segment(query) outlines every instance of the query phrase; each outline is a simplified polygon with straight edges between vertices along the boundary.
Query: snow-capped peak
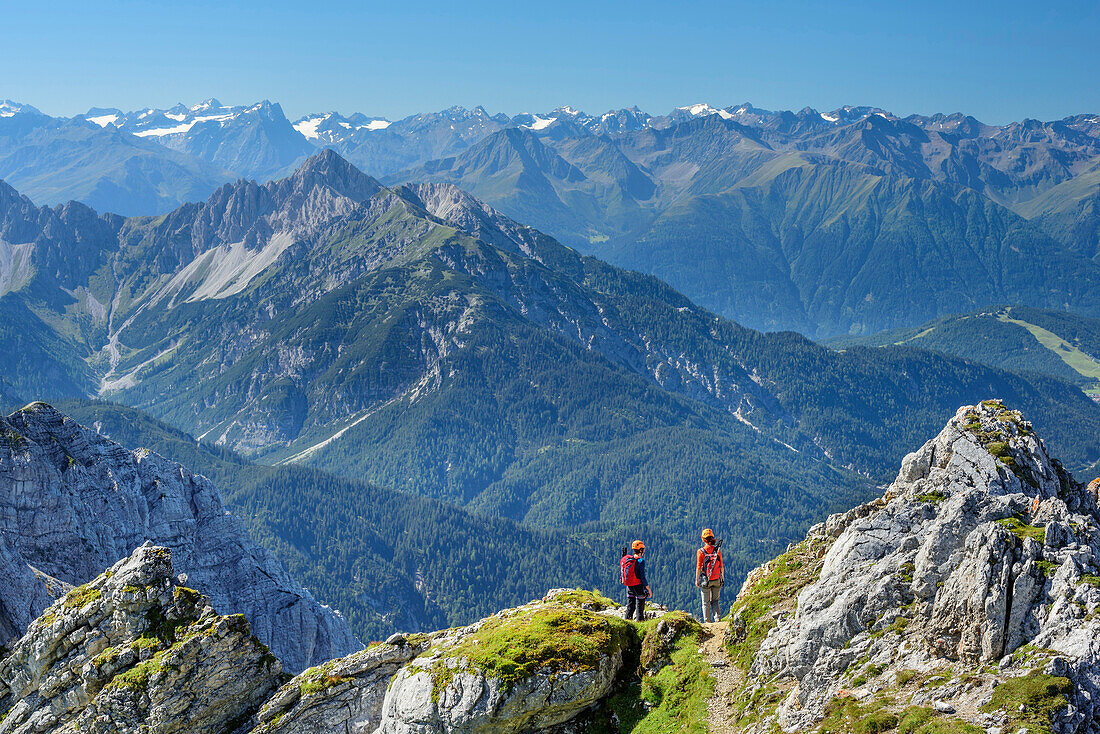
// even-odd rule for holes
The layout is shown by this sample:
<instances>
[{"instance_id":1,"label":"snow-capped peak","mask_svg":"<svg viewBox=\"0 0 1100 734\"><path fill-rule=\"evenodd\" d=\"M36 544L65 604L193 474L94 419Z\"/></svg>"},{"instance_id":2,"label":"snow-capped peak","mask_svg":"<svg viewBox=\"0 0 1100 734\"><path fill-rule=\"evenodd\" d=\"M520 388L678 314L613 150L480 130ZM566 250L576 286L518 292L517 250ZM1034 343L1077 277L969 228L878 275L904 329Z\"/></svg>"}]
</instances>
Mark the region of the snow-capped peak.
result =
<instances>
[{"instance_id":1,"label":"snow-capped peak","mask_svg":"<svg viewBox=\"0 0 1100 734\"><path fill-rule=\"evenodd\" d=\"M583 113L567 105L557 107L553 112L562 114L570 116L577 116Z\"/></svg>"},{"instance_id":2,"label":"snow-capped peak","mask_svg":"<svg viewBox=\"0 0 1100 734\"><path fill-rule=\"evenodd\" d=\"M693 105L677 108L678 110L686 112L695 117L712 115L717 114L723 119L732 119L735 115L726 110L714 108L706 103L698 103Z\"/></svg>"},{"instance_id":3,"label":"snow-capped peak","mask_svg":"<svg viewBox=\"0 0 1100 734\"><path fill-rule=\"evenodd\" d=\"M20 103L6 99L0 101L0 117L12 117L17 114L24 113L39 115L43 114L40 110L33 106L28 104Z\"/></svg>"}]
</instances>

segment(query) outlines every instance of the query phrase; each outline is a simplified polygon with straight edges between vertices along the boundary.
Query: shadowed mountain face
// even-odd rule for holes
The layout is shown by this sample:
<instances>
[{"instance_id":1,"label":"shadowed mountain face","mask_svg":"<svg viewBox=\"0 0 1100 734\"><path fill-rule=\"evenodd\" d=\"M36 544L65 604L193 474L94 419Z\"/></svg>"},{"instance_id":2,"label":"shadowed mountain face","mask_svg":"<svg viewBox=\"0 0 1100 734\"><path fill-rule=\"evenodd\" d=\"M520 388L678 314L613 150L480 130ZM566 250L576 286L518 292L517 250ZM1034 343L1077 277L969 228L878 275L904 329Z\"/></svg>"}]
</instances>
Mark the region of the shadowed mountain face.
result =
<instances>
[{"instance_id":1,"label":"shadowed mountain face","mask_svg":"<svg viewBox=\"0 0 1100 734\"><path fill-rule=\"evenodd\" d=\"M289 576L285 568L249 538L239 520L226 511L211 482L145 449L130 452L43 403L33 403L0 421L0 526L4 539L0 554L9 565L44 575L52 583L80 586L148 540L173 549L179 571L187 574L191 584L210 596L221 607L246 616L256 634L277 653L288 669L298 671L362 647L344 619L319 603ZM0 640L7 642L14 627L16 637L44 610L43 598L19 598L18 574L14 590L5 582L0 592Z\"/></svg>"}]
</instances>

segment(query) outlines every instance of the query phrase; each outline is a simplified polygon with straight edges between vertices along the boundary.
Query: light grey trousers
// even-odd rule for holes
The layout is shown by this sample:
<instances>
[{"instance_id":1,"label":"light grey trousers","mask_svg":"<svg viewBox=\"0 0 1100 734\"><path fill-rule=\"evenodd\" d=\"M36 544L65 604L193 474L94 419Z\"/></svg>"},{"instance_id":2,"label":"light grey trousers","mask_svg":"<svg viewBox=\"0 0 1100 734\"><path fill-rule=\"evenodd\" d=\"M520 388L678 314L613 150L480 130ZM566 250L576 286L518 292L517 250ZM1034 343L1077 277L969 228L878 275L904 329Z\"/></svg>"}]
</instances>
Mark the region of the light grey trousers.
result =
<instances>
[{"instance_id":1,"label":"light grey trousers","mask_svg":"<svg viewBox=\"0 0 1100 734\"><path fill-rule=\"evenodd\" d=\"M719 599L722 581L718 580L711 580L705 586L700 587L701 595L703 618L704 622L713 622L721 620L719 609Z\"/></svg>"}]
</instances>

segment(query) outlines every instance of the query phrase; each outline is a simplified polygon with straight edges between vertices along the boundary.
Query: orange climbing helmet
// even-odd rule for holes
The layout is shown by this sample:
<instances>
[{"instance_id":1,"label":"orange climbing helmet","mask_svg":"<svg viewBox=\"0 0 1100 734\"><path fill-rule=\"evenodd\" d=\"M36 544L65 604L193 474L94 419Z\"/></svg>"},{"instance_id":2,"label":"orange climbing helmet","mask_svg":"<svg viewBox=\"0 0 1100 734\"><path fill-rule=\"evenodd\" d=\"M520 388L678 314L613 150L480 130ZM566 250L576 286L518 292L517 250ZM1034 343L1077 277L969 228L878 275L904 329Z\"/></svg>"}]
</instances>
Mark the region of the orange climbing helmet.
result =
<instances>
[{"instance_id":1,"label":"orange climbing helmet","mask_svg":"<svg viewBox=\"0 0 1100 734\"><path fill-rule=\"evenodd\" d=\"M701 539L705 541L709 539L713 540L715 537L713 531L708 528L702 531L701 535Z\"/></svg>"},{"instance_id":2,"label":"orange climbing helmet","mask_svg":"<svg viewBox=\"0 0 1100 734\"><path fill-rule=\"evenodd\" d=\"M634 551L644 550L645 546L644 542L640 540L634 540L631 546Z\"/></svg>"}]
</instances>

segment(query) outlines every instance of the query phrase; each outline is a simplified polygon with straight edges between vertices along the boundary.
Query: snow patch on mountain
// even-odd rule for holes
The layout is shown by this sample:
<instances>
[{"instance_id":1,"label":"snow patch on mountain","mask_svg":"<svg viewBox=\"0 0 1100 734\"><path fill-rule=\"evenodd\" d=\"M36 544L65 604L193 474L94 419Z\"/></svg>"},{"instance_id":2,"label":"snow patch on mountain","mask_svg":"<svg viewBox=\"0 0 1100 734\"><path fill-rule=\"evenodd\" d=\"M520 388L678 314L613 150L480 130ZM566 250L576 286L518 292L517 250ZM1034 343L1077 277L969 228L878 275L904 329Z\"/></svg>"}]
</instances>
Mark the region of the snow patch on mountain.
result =
<instances>
[{"instance_id":1,"label":"snow patch on mountain","mask_svg":"<svg viewBox=\"0 0 1100 734\"><path fill-rule=\"evenodd\" d=\"M86 120L101 127L105 127L108 125L113 125L118 119L120 115L114 114L106 115L92 117L85 117Z\"/></svg>"},{"instance_id":2,"label":"snow patch on mountain","mask_svg":"<svg viewBox=\"0 0 1100 734\"><path fill-rule=\"evenodd\" d=\"M679 110L684 111L693 116L705 116L717 114L723 119L732 119L735 115L724 109L717 109L712 107L706 103L698 103L693 105L677 108Z\"/></svg>"},{"instance_id":3,"label":"snow patch on mountain","mask_svg":"<svg viewBox=\"0 0 1100 734\"><path fill-rule=\"evenodd\" d=\"M296 130L306 138L311 140L320 138L317 131L319 126L332 115L323 115L305 118L293 124L294 129Z\"/></svg>"},{"instance_id":4,"label":"snow patch on mountain","mask_svg":"<svg viewBox=\"0 0 1100 734\"><path fill-rule=\"evenodd\" d=\"M557 120L557 117L542 118L537 115L532 114L533 122L523 127L533 130L543 130Z\"/></svg>"},{"instance_id":5,"label":"snow patch on mountain","mask_svg":"<svg viewBox=\"0 0 1100 734\"><path fill-rule=\"evenodd\" d=\"M0 117L12 117L20 113L28 112L41 114L37 109L29 105L24 104L5 99L0 101Z\"/></svg>"}]
</instances>

